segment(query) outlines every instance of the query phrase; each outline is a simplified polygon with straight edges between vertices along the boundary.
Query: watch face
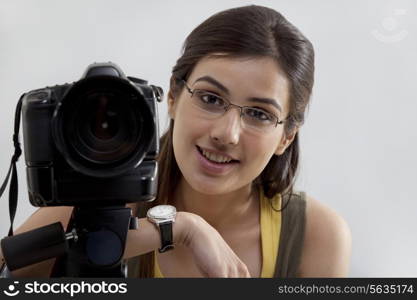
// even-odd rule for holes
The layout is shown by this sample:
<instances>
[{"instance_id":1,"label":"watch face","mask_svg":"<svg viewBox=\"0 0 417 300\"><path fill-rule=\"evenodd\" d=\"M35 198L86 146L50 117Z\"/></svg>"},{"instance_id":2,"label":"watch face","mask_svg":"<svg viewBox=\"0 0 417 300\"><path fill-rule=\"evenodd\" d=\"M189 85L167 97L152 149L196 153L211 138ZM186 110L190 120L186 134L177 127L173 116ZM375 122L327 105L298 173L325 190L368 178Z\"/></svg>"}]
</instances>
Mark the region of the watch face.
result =
<instances>
[{"instance_id":1,"label":"watch face","mask_svg":"<svg viewBox=\"0 0 417 300\"><path fill-rule=\"evenodd\" d=\"M157 205L149 210L148 213L148 217L152 218L163 219L173 217L176 213L176 209L174 206L170 205Z\"/></svg>"}]
</instances>

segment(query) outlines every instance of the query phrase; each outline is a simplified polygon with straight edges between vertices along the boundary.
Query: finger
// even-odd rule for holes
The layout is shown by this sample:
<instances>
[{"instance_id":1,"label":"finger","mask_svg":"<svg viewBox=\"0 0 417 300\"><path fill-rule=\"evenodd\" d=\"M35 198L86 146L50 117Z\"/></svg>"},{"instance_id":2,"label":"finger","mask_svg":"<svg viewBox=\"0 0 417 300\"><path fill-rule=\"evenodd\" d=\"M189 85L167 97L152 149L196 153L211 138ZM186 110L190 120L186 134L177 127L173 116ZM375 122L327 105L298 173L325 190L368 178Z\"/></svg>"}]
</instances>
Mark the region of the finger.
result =
<instances>
[{"instance_id":1,"label":"finger","mask_svg":"<svg viewBox=\"0 0 417 300\"><path fill-rule=\"evenodd\" d=\"M243 265L241 268L240 273L242 278L251 278L251 275L246 265Z\"/></svg>"}]
</instances>

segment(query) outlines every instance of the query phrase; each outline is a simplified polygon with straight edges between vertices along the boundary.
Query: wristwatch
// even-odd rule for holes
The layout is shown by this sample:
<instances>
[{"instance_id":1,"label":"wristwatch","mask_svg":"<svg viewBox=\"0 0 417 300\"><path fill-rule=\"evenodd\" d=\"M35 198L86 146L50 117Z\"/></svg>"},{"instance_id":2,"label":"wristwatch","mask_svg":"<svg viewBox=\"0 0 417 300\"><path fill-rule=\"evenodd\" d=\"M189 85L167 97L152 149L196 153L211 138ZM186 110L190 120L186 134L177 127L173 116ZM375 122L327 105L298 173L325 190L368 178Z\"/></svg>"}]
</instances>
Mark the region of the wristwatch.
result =
<instances>
[{"instance_id":1,"label":"wristwatch","mask_svg":"<svg viewBox=\"0 0 417 300\"><path fill-rule=\"evenodd\" d=\"M158 249L159 253L165 252L174 248L173 241L173 234L172 225L175 221L176 213L176 208L171 205L158 205L151 208L147 211L147 219L158 227L160 233L161 239L161 248Z\"/></svg>"}]
</instances>

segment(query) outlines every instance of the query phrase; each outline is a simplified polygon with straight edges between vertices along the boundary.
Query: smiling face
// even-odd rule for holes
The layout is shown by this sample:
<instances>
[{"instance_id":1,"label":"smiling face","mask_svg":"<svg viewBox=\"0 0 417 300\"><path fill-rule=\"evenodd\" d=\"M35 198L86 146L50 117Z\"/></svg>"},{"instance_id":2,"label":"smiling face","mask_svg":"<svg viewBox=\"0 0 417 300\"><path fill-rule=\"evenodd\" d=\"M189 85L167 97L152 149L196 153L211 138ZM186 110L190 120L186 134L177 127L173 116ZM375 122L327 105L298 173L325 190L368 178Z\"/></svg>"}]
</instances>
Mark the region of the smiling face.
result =
<instances>
[{"instance_id":1,"label":"smiling face","mask_svg":"<svg viewBox=\"0 0 417 300\"><path fill-rule=\"evenodd\" d=\"M168 100L170 117L174 119L173 140L174 155L180 170L185 179L192 188L202 193L211 195L231 192L249 185L260 174L274 154L281 155L293 140L295 133L286 137L284 133L284 124L279 124L268 131L260 132L249 128L243 124L240 115L240 110L232 107L221 116L213 117L195 106L190 92L184 87L175 99L170 95ZM287 117L289 108L289 83L285 76L272 58L252 58L248 59L208 57L199 61L187 80L187 84L191 90L204 90L220 96L235 105L255 107L277 116L280 121ZM210 165L206 159L200 154L199 148L223 154L234 159L239 162L222 165ZM277 105L265 102L273 100ZM216 159L216 157L209 154L209 158ZM218 160L222 158L217 156Z\"/></svg>"}]
</instances>

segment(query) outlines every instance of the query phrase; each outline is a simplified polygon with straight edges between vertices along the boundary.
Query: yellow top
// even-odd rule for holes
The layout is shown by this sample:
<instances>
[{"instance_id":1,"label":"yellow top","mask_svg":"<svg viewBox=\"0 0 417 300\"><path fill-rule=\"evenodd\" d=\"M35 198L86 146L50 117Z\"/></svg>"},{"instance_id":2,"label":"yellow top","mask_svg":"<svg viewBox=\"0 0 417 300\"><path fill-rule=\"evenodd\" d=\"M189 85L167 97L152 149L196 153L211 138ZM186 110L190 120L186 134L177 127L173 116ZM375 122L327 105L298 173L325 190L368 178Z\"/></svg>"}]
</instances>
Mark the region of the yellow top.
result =
<instances>
[{"instance_id":1,"label":"yellow top","mask_svg":"<svg viewBox=\"0 0 417 300\"><path fill-rule=\"evenodd\" d=\"M281 212L278 212L271 207L271 203L274 208L278 210L281 208L281 195L279 194L275 195L271 200L265 197L261 188L260 197L260 224L261 232L262 254L262 263L261 278L272 278L274 274L278 251L281 228ZM156 252L155 251L154 272L154 278L162 278L164 277L160 270L156 256Z\"/></svg>"}]
</instances>

